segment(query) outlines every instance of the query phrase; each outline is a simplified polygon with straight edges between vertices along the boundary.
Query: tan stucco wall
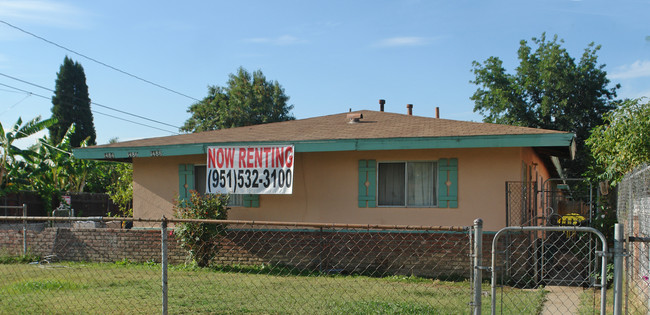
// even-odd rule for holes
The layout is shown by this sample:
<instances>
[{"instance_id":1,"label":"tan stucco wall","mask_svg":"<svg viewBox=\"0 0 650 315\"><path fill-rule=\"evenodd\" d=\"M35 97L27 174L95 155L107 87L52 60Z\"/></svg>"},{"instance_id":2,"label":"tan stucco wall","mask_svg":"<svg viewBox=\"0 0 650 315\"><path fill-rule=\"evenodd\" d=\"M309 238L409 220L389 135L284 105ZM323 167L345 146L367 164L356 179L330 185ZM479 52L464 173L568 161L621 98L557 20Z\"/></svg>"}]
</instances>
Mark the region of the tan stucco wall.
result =
<instances>
[{"instance_id":1,"label":"tan stucco wall","mask_svg":"<svg viewBox=\"0 0 650 315\"><path fill-rule=\"evenodd\" d=\"M305 153L296 153L293 195L260 195L260 208L247 208L235 207L229 211L229 219L341 223L420 225L471 225L475 218L483 218L485 230L497 230L505 225L505 181L522 181L522 164L530 165L537 163L537 171L544 167L532 149L526 148L490 148L484 149L401 150L381 151L364 151ZM357 199L358 193L358 159L373 159L381 161L437 160L441 158L458 158L458 208L397 208L393 207L359 208ZM171 218L174 198L178 195L178 164L205 164L205 155L193 155L180 157L135 158L133 162L134 168L134 216L139 217L159 218L163 215ZM549 178L544 169L543 177Z\"/></svg>"}]
</instances>

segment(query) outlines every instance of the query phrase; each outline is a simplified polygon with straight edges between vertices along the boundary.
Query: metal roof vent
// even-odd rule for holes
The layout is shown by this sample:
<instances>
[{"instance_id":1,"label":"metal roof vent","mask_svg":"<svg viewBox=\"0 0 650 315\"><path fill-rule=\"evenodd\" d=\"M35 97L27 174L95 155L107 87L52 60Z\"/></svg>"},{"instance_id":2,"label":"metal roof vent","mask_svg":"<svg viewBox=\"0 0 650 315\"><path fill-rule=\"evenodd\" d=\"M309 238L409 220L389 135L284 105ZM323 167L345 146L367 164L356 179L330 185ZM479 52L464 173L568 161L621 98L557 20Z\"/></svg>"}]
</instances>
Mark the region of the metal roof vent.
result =
<instances>
[{"instance_id":1,"label":"metal roof vent","mask_svg":"<svg viewBox=\"0 0 650 315\"><path fill-rule=\"evenodd\" d=\"M351 114L347 114L348 123L352 124L355 123L359 123L363 116L361 113L349 113Z\"/></svg>"}]
</instances>

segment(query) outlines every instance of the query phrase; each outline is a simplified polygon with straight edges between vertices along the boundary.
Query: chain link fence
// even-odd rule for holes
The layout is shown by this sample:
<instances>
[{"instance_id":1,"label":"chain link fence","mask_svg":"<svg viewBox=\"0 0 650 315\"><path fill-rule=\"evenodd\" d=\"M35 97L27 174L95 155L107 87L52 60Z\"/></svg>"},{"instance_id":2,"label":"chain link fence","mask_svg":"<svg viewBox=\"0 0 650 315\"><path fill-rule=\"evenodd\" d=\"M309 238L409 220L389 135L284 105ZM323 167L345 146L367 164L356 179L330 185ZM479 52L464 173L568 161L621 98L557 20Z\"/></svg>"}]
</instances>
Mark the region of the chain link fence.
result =
<instances>
[{"instance_id":1,"label":"chain link fence","mask_svg":"<svg viewBox=\"0 0 650 315\"><path fill-rule=\"evenodd\" d=\"M470 313L472 296L471 227L423 227L282 223L264 222L173 220L168 221L131 219L162 227L130 230L109 227L119 225L106 218L40 218L0 217L0 303L0 313L123 313L175 313L354 314L395 314ZM23 241L27 250L23 255Z\"/></svg>"},{"instance_id":2,"label":"chain link fence","mask_svg":"<svg viewBox=\"0 0 650 315\"><path fill-rule=\"evenodd\" d=\"M624 282L625 298L623 305L626 314L650 314L650 165L644 165L625 176L618 188L618 199L617 212L618 220L621 224L625 224L625 247L627 255L625 259L625 278Z\"/></svg>"},{"instance_id":3,"label":"chain link fence","mask_svg":"<svg viewBox=\"0 0 650 315\"><path fill-rule=\"evenodd\" d=\"M161 228L120 229L116 218L50 218L0 217L0 309L0 313L149 313L166 313L341 314L467 314L476 312L507 314L571 313L590 314L599 312L599 281L603 280L601 239L587 233L595 230L584 227L509 227L495 233L483 231L478 219L473 227L423 227L197 220L158 220L130 219L138 225L157 226Z\"/></svg>"}]
</instances>

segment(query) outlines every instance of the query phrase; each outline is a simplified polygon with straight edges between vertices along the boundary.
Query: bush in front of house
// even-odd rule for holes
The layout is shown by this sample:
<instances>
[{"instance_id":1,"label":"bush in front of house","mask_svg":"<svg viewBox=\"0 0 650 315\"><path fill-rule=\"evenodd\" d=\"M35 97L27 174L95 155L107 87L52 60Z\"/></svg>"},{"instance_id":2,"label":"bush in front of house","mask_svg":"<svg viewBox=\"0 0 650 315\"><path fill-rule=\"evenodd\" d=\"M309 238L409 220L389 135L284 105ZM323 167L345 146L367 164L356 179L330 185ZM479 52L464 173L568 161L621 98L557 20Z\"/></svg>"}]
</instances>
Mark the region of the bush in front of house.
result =
<instances>
[{"instance_id":1,"label":"bush in front of house","mask_svg":"<svg viewBox=\"0 0 650 315\"><path fill-rule=\"evenodd\" d=\"M208 266L211 260L216 254L218 250L218 237L225 234L226 230L226 224L198 222L186 222L176 224L174 232L183 249L187 250L193 263L200 267ZM226 220L228 208L228 195L201 195L195 191L192 191L188 200L176 200L174 208L174 214L177 219L195 219Z\"/></svg>"}]
</instances>

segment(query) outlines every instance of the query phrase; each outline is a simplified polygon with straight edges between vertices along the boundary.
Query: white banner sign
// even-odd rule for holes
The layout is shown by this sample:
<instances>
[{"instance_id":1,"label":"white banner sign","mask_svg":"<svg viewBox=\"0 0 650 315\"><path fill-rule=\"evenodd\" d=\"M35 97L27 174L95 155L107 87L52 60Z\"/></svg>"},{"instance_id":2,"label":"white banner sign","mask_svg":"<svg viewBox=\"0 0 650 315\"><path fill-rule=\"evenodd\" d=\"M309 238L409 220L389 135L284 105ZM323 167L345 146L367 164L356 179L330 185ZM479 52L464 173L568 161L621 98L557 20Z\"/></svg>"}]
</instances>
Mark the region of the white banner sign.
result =
<instances>
[{"instance_id":1,"label":"white banner sign","mask_svg":"<svg viewBox=\"0 0 650 315\"><path fill-rule=\"evenodd\" d=\"M294 155L294 145L288 146L263 146L241 147L208 147L207 152L206 185L206 193L213 194L292 194Z\"/></svg>"}]
</instances>

